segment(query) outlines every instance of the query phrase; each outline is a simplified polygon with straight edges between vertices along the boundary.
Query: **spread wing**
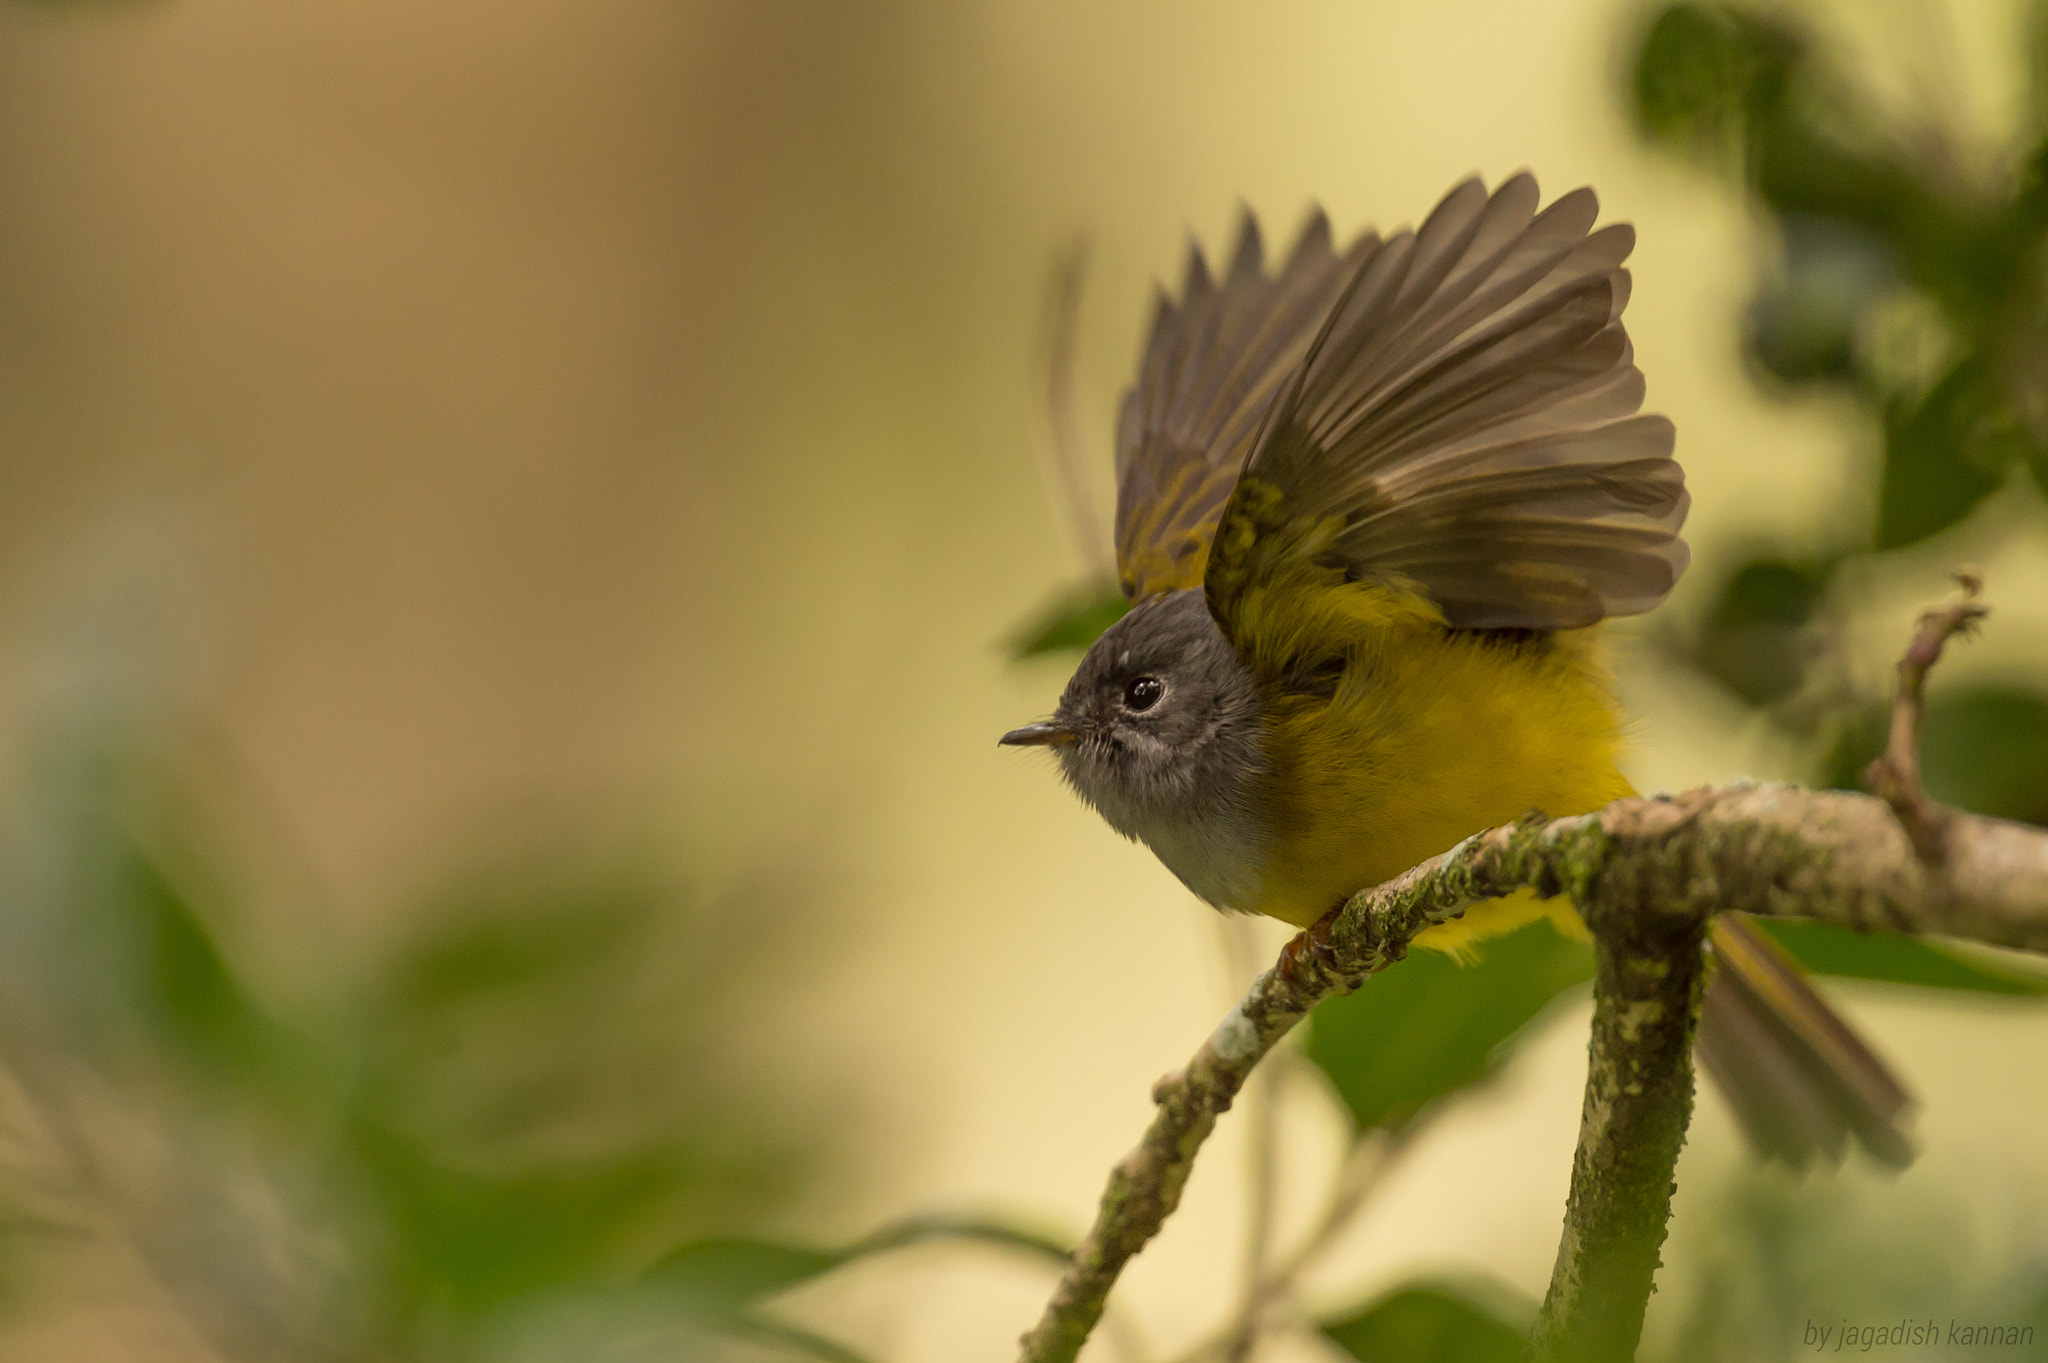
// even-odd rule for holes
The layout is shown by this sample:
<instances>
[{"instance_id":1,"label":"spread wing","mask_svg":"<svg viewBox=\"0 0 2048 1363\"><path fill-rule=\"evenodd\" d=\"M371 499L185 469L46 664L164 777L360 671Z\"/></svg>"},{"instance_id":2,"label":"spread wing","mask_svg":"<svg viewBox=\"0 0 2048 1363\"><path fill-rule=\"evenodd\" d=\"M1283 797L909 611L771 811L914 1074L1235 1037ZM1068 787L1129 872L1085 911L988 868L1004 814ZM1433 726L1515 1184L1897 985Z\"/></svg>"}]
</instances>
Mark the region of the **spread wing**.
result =
<instances>
[{"instance_id":1,"label":"spread wing","mask_svg":"<svg viewBox=\"0 0 2048 1363\"><path fill-rule=\"evenodd\" d=\"M1538 214L1537 184L1523 173L1489 195L1475 178L1455 187L1419 230L1367 241L1307 355L1275 399L1226 511L1204 578L1212 610L1228 634L1247 590L1304 560L1357 579L1395 582L1427 594L1453 628L1560 630L1649 609L1667 594L1688 561L1680 530L1688 504L1668 419L1637 414L1645 389L1619 316L1627 300L1632 229L1622 224L1592 231L1598 204L1590 189L1577 189Z\"/></svg>"},{"instance_id":2,"label":"spread wing","mask_svg":"<svg viewBox=\"0 0 2048 1363\"><path fill-rule=\"evenodd\" d=\"M1294 373L1344 285L1357 249L1341 258L1333 249L1326 219L1318 212L1276 273L1267 274L1259 229L1247 212L1227 270L1217 282L1198 248L1192 248L1180 299L1159 296L1137 383L1124 397L1118 433L1115 539L1121 587L1134 602L1166 590L1200 586L1217 524L1273 398Z\"/></svg>"}]
</instances>

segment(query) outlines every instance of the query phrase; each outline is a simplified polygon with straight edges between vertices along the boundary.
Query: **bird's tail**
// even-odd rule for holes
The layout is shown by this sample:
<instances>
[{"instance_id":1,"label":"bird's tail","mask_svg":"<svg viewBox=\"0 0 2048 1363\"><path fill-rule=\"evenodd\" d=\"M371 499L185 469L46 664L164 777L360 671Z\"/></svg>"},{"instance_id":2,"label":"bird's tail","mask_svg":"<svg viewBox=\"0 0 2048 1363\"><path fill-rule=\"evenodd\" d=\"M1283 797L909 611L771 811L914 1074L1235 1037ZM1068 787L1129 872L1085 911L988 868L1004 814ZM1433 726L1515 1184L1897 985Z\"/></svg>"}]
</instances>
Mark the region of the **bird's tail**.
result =
<instances>
[{"instance_id":1,"label":"bird's tail","mask_svg":"<svg viewBox=\"0 0 2048 1363\"><path fill-rule=\"evenodd\" d=\"M1819 1152L1838 1162L1851 1135L1881 1162L1902 1168L1916 1153L1901 1124L1916 1104L1887 1066L1812 987L1799 965L1739 914L1717 915L1709 937L1718 964L1706 993L1697 1034L1697 1055L1730 1103L1742 1128L1763 1154L1802 1168Z\"/></svg>"}]
</instances>

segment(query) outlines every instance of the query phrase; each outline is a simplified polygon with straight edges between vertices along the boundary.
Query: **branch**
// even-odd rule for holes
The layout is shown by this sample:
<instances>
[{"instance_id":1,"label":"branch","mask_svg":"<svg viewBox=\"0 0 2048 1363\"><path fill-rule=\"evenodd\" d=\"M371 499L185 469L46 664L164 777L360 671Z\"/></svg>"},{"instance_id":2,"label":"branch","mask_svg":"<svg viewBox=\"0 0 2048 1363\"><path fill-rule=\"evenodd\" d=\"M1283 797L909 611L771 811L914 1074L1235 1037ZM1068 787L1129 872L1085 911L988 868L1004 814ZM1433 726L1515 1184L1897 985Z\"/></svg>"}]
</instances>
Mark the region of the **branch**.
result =
<instances>
[{"instance_id":1,"label":"branch","mask_svg":"<svg viewBox=\"0 0 2048 1363\"><path fill-rule=\"evenodd\" d=\"M1595 1004L1585 1097L1565 1221L1553 1277L1530 1342L1534 1359L1626 1363L1634 1357L1670 1216L1676 1164L1692 1114L1694 1037L1704 991L1706 918L1689 915L1672 924L1663 915L1660 888L1638 885L1631 865L1614 866L1582 907L1596 942ZM1931 801L1919 778L1919 735L1927 677L1949 639L1966 632L1986 613L1976 600L1981 584L1974 572L1957 572L1958 592L1926 614L1900 663L1887 750L1866 772L1869 783L1886 802L1920 864L1939 869L1951 851L1958 814Z\"/></svg>"},{"instance_id":2,"label":"branch","mask_svg":"<svg viewBox=\"0 0 2048 1363\"><path fill-rule=\"evenodd\" d=\"M1534 1359L1626 1363L1634 1356L1668 1224L1675 1166L1691 1119L1694 1093L1693 1036L1704 990L1706 914L1694 911L1667 914L1660 898L1637 883L1632 862L1612 864L1581 905L1595 944L1594 1004L1585 1095L1565 1218L1553 1277L1530 1342Z\"/></svg>"},{"instance_id":3,"label":"branch","mask_svg":"<svg viewBox=\"0 0 2048 1363\"><path fill-rule=\"evenodd\" d=\"M1036 1327L1022 1340L1025 1363L1063 1363L1076 1357L1121 1270L1175 1209L1199 1147L1259 1059L1322 998L1350 990L1404 954L1413 935L1474 903L1528 887L1545 896L1568 893L1601 933L1603 892L1655 921L1640 929L1680 943L1723 909L1964 938L2048 953L2048 831L1960 812L1947 815L1945 859L1933 864L1920 858L1887 805L1866 795L1747 784L1621 801L1593 814L1549 821L1534 819L1488 831L1349 901L1327 928L1295 939L1280 965L1265 972L1184 1067L1154 1085L1158 1112L1141 1142L1114 1169L1095 1220Z\"/></svg>"},{"instance_id":4,"label":"branch","mask_svg":"<svg viewBox=\"0 0 2048 1363\"><path fill-rule=\"evenodd\" d=\"M1158 1080L1152 1093L1159 1110L1138 1146L1113 1169L1093 1226L1077 1248L1038 1325L1021 1340L1026 1363L1070 1363L1101 1314L1109 1291L1129 1259L1151 1238L1177 1206L1196 1153L1257 1062L1321 999L1353 988L1369 974L1400 958L1416 933L1459 914L1468 903L1508 892L1520 883L1490 870L1492 858L1460 855L1479 843L1475 839L1383 886L1352 899L1316 952L1297 949L1308 935L1294 939L1280 964L1262 974L1183 1068Z\"/></svg>"},{"instance_id":5,"label":"branch","mask_svg":"<svg viewBox=\"0 0 2048 1363\"><path fill-rule=\"evenodd\" d=\"M1887 749L1865 770L1866 785L1890 806L1923 860L1938 864L1947 853L1947 832L1953 812L1933 802L1922 786L1919 756L1919 733L1925 710L1924 695L1926 678L1951 636L1968 636L1988 610L1976 601L1982 581L1974 571L1963 569L1954 574L1958 589L1946 602L1922 615L1917 633L1897 666L1898 687L1893 706Z\"/></svg>"}]
</instances>

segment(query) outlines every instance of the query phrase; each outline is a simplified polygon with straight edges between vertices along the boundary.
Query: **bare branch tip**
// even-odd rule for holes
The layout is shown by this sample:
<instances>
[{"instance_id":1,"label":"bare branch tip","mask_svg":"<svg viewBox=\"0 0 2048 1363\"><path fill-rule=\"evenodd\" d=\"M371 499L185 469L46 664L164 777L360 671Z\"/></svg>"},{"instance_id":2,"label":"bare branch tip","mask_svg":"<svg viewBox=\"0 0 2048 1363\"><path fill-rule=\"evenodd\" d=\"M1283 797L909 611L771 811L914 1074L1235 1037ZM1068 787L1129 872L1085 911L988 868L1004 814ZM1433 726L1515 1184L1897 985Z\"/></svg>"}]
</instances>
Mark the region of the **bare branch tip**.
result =
<instances>
[{"instance_id":1,"label":"bare branch tip","mask_svg":"<svg viewBox=\"0 0 2048 1363\"><path fill-rule=\"evenodd\" d=\"M1898 681L1886 750L1865 772L1866 785L1890 806L1922 862L1937 866L1945 857L1952 812L1930 799L1922 783L1919 757L1920 729L1924 717L1926 680L1950 639L1972 637L1989 610L1980 600L1983 578L1977 569L1965 565L1952 573L1957 588L1947 600L1921 614L1917 630L1897 665Z\"/></svg>"}]
</instances>

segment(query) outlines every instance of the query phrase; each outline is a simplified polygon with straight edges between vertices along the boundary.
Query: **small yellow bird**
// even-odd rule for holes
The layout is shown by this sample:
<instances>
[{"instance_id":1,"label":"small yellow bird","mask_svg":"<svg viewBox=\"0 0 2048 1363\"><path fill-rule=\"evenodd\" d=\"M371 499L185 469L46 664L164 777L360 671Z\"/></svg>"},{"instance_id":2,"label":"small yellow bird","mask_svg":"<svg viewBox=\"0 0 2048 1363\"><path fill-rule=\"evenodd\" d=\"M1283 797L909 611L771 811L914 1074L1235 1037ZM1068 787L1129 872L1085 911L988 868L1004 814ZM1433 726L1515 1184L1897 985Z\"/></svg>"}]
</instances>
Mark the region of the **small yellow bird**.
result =
<instances>
[{"instance_id":1,"label":"small yellow bird","mask_svg":"<svg viewBox=\"0 0 2048 1363\"><path fill-rule=\"evenodd\" d=\"M1689 561L1680 530L1689 502L1669 420L1639 413L1645 387L1622 323L1633 230L1623 223L1594 230L1598 200L1582 188L1540 210L1536 181L1522 173L1489 194L1477 178L1458 184L1417 230L1363 235L1340 253L1320 212L1272 273L1250 215L1220 280L1194 250L1178 301L1163 296L1118 430L1116 551L1130 612L1091 646L1049 721L1013 730L1002 743L1053 747L1068 782L1122 834L1142 841L1205 902L1307 926L1350 897L1477 832L1537 810L1560 816L1591 811L1632 792L1618 768L1623 722L1594 628L1605 618L1647 612L1665 597ZM1819 1151L1838 1159L1850 1135L1887 1163L1908 1162L1907 1092L1767 938L1724 916L1710 938L1719 961L1700 1020L1699 1051L1760 1149L1801 1165ZM1462 955L1483 939L1545 914L1583 935L1569 904L1520 896L1480 906L1416 942Z\"/></svg>"}]
</instances>

